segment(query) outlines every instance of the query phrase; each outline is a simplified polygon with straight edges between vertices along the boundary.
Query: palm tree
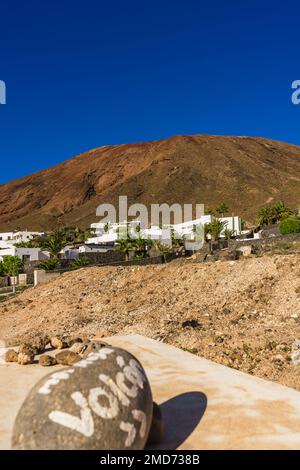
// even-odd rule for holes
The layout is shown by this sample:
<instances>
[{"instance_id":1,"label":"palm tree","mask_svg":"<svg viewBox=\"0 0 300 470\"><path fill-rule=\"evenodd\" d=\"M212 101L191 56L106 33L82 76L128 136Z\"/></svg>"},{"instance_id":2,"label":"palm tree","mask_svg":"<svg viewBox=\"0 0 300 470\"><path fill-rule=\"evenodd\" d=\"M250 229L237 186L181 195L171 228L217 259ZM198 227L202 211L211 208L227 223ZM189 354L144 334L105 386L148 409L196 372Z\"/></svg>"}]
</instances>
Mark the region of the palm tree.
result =
<instances>
[{"instance_id":1,"label":"palm tree","mask_svg":"<svg viewBox=\"0 0 300 470\"><path fill-rule=\"evenodd\" d=\"M177 248L180 246L180 241L182 238L177 231L173 228L171 228L170 233L171 233L171 237L172 247Z\"/></svg>"},{"instance_id":2,"label":"palm tree","mask_svg":"<svg viewBox=\"0 0 300 470\"><path fill-rule=\"evenodd\" d=\"M51 258L42 261L38 264L36 266L37 269L40 269L46 271L50 271L54 270L59 267L59 262L57 258Z\"/></svg>"},{"instance_id":3,"label":"palm tree","mask_svg":"<svg viewBox=\"0 0 300 470\"><path fill-rule=\"evenodd\" d=\"M129 253L130 251L134 251L135 255L135 257L139 257L141 258L146 256L148 246L150 246L151 242L151 241L147 239L137 238L138 239L131 238L128 234L127 238L119 239L116 242L115 248L119 251L124 253L125 255L125 260L128 261L129 259Z\"/></svg>"},{"instance_id":4,"label":"palm tree","mask_svg":"<svg viewBox=\"0 0 300 470\"><path fill-rule=\"evenodd\" d=\"M272 222L273 218L273 214L272 207L263 207L259 210L257 219L260 226L262 227L267 226Z\"/></svg>"},{"instance_id":5,"label":"palm tree","mask_svg":"<svg viewBox=\"0 0 300 470\"><path fill-rule=\"evenodd\" d=\"M259 212L258 215L258 222L260 226L267 226L271 224L272 223L276 223L285 218L293 214L293 212L290 208L286 206L284 202L278 202L272 206L262 207Z\"/></svg>"},{"instance_id":6,"label":"palm tree","mask_svg":"<svg viewBox=\"0 0 300 470\"><path fill-rule=\"evenodd\" d=\"M225 239L228 240L229 240L234 237L234 230L229 230L231 229L227 228L224 231Z\"/></svg>"},{"instance_id":7,"label":"palm tree","mask_svg":"<svg viewBox=\"0 0 300 470\"><path fill-rule=\"evenodd\" d=\"M151 240L139 238L138 237L135 241L134 239L133 245L135 252L135 257L138 258L145 258L147 255L147 250L151 245Z\"/></svg>"},{"instance_id":8,"label":"palm tree","mask_svg":"<svg viewBox=\"0 0 300 470\"><path fill-rule=\"evenodd\" d=\"M50 234L50 235L43 245L43 249L47 250L50 254L50 257L53 258L57 259L60 252L67 244L67 243L64 232L60 230L57 230Z\"/></svg>"},{"instance_id":9,"label":"palm tree","mask_svg":"<svg viewBox=\"0 0 300 470\"><path fill-rule=\"evenodd\" d=\"M134 250L134 243L136 241L132 239L128 236L127 238L119 239L116 242L115 249L125 254L125 260L128 261L129 259L129 252Z\"/></svg>"},{"instance_id":10,"label":"palm tree","mask_svg":"<svg viewBox=\"0 0 300 470\"><path fill-rule=\"evenodd\" d=\"M272 207L273 215L273 221L276 222L288 217L289 216L293 214L293 211L289 208L286 206L284 202L280 201Z\"/></svg>"},{"instance_id":11,"label":"palm tree","mask_svg":"<svg viewBox=\"0 0 300 470\"><path fill-rule=\"evenodd\" d=\"M204 211L204 215L215 215L214 212L214 210L213 209L209 207L205 207Z\"/></svg>"},{"instance_id":12,"label":"palm tree","mask_svg":"<svg viewBox=\"0 0 300 470\"><path fill-rule=\"evenodd\" d=\"M224 217L224 214L229 212L229 208L225 202L221 202L217 208L216 207L216 212L222 216L220 217Z\"/></svg>"},{"instance_id":13,"label":"palm tree","mask_svg":"<svg viewBox=\"0 0 300 470\"><path fill-rule=\"evenodd\" d=\"M213 221L207 224L205 224L205 232L206 234L210 234L211 238L212 241L216 241L219 238L222 231L227 224L227 222L218 220L219 219L214 219Z\"/></svg>"},{"instance_id":14,"label":"palm tree","mask_svg":"<svg viewBox=\"0 0 300 470\"><path fill-rule=\"evenodd\" d=\"M76 259L71 261L70 266L70 267L74 268L78 268L88 266L90 263L90 261L88 257L84 256L81 256Z\"/></svg>"}]
</instances>

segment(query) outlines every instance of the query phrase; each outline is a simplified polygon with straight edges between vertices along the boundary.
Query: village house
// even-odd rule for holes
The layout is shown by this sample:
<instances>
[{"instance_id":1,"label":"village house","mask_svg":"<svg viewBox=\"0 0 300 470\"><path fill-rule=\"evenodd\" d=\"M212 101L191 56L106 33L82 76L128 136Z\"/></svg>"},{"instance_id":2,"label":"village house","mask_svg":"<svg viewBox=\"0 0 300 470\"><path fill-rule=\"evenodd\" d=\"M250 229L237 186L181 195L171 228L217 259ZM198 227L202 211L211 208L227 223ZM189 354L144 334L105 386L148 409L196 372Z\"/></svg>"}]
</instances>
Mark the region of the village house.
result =
<instances>
[{"instance_id":1,"label":"village house","mask_svg":"<svg viewBox=\"0 0 300 470\"><path fill-rule=\"evenodd\" d=\"M42 261L49 258L49 254L47 252L43 252L40 248L21 248L13 246L10 246L12 247L1 249L0 252L0 261L3 261L3 257L6 256L15 256L19 257L22 261L31 261L29 262L38 261Z\"/></svg>"}]
</instances>

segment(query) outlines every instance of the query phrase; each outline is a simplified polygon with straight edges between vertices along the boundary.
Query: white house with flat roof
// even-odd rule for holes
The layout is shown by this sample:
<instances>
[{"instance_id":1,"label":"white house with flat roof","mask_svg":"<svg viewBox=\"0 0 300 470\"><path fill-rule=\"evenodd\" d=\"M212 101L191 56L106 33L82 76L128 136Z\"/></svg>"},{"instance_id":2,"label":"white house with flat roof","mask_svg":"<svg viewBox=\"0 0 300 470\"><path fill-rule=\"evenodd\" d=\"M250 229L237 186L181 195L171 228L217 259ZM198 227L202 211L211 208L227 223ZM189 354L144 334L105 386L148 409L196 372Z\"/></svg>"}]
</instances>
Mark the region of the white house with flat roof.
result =
<instances>
[{"instance_id":1,"label":"white house with flat roof","mask_svg":"<svg viewBox=\"0 0 300 470\"><path fill-rule=\"evenodd\" d=\"M12 246L10 248L2 249L0 251L0 261L3 261L3 257L6 256L16 256L20 258L21 260L26 261L41 261L47 259L50 257L49 253L41 251L41 249L39 248L19 248Z\"/></svg>"},{"instance_id":2,"label":"white house with flat roof","mask_svg":"<svg viewBox=\"0 0 300 470\"><path fill-rule=\"evenodd\" d=\"M196 219L177 224L170 225L162 227L156 226L140 229L140 236L143 238L149 239L160 242L164 244L172 244L172 235L178 238L185 239L185 243L191 243L195 249L201 248L203 240L199 240L199 234L204 237L204 230L201 232L205 225L211 223L216 217L210 214L204 215ZM86 244L94 246L111 244L112 246L117 241L122 230L127 228L129 223L132 227L132 224L139 225L140 221L125 222L119 224L101 223L95 223L91 225L91 229L95 232L95 236L88 239ZM240 216L233 216L219 218L217 219L224 223L224 228L221 233L221 237L225 237L225 230L228 229L232 231L232 235L236 237L240 235L242 226ZM199 247L197 248L194 241L198 242Z\"/></svg>"},{"instance_id":3,"label":"white house with flat roof","mask_svg":"<svg viewBox=\"0 0 300 470\"><path fill-rule=\"evenodd\" d=\"M76 248L71 245L66 245L60 252L60 258L64 259L68 259L73 260L78 258L80 253L79 248Z\"/></svg>"},{"instance_id":4,"label":"white house with flat roof","mask_svg":"<svg viewBox=\"0 0 300 470\"><path fill-rule=\"evenodd\" d=\"M38 232L28 231L26 230L24 231L1 232L0 233L0 242L6 242L10 245L14 244L15 243L26 242L30 241L33 237L38 236L42 236L46 234L43 232Z\"/></svg>"}]
</instances>

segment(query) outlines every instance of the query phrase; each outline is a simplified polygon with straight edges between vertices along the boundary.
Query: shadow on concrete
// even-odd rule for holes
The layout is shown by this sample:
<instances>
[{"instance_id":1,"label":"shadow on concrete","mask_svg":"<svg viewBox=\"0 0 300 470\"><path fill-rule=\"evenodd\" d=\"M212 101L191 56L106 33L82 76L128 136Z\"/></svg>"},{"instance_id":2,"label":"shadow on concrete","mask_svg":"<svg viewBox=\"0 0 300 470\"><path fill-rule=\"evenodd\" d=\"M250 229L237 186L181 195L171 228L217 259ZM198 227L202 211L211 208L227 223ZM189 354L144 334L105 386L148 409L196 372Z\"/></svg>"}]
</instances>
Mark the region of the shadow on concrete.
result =
<instances>
[{"instance_id":1,"label":"shadow on concrete","mask_svg":"<svg viewBox=\"0 0 300 470\"><path fill-rule=\"evenodd\" d=\"M207 407L207 398L205 394L201 392L187 392L176 396L161 404L159 404L163 415L164 425L164 440L162 444L147 447L150 449L160 449L169 450L178 448L188 437L198 425L204 414Z\"/></svg>"}]
</instances>

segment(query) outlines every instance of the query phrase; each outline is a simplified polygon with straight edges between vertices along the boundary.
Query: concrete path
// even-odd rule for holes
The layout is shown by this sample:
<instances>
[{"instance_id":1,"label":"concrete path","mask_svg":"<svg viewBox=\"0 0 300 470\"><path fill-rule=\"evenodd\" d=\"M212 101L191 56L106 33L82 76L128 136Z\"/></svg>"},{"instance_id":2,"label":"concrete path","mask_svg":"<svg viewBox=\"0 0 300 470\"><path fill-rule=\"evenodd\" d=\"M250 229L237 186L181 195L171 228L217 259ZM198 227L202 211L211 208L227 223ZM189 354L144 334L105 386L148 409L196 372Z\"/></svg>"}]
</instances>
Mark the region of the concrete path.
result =
<instances>
[{"instance_id":1,"label":"concrete path","mask_svg":"<svg viewBox=\"0 0 300 470\"><path fill-rule=\"evenodd\" d=\"M141 361L150 380L154 398L162 407L166 430L164 443L159 448L167 449L300 449L300 393L292 389L245 374L156 341L140 336L113 337L106 340L111 344L129 350ZM50 372L49 368L42 368L38 366L19 366L15 364L0 364L0 449L9 449L12 426L18 410L27 393L37 380Z\"/></svg>"}]
</instances>

